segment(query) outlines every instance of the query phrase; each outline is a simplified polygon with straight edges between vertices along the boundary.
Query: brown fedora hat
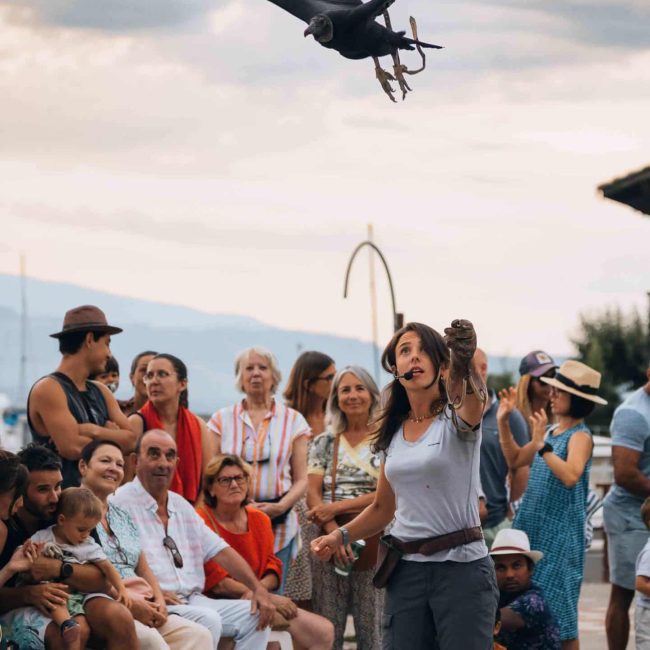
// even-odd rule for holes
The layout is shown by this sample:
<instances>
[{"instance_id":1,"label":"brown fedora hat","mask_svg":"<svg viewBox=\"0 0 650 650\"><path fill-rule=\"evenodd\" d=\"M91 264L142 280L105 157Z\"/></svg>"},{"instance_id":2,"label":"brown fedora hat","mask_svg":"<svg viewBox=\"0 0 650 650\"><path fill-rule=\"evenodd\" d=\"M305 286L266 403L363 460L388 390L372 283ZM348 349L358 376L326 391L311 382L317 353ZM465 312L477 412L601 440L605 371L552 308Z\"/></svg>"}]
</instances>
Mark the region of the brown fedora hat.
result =
<instances>
[{"instance_id":1,"label":"brown fedora hat","mask_svg":"<svg viewBox=\"0 0 650 650\"><path fill-rule=\"evenodd\" d=\"M59 338L71 333L89 331L103 332L107 334L117 334L123 331L122 329L108 324L106 317L103 311L96 306L88 305L84 305L71 309L66 312L63 322L62 331L49 335L54 338Z\"/></svg>"}]
</instances>

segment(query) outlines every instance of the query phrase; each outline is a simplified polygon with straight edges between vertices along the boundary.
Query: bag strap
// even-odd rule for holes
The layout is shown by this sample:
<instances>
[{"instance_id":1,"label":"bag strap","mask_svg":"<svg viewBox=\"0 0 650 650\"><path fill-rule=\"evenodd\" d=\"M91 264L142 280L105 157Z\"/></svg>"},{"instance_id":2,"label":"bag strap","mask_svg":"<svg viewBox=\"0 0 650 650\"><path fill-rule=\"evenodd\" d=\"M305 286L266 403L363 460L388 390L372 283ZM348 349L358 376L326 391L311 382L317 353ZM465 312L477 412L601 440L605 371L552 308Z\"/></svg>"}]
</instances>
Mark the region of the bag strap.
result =
<instances>
[{"instance_id":1,"label":"bag strap","mask_svg":"<svg viewBox=\"0 0 650 650\"><path fill-rule=\"evenodd\" d=\"M336 481L338 458L339 454L340 436L343 434L336 434L333 445L332 467L331 472L331 502L333 503L336 501L335 496Z\"/></svg>"}]
</instances>

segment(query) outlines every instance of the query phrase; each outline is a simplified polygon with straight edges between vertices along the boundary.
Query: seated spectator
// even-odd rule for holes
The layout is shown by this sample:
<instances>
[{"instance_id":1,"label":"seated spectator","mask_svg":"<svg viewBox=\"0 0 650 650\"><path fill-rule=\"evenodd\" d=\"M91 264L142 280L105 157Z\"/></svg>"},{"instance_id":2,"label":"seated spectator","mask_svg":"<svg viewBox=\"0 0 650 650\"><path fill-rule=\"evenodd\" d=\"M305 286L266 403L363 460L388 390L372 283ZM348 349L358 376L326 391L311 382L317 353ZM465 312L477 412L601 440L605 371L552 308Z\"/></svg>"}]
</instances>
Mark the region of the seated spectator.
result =
<instances>
[{"instance_id":1,"label":"seated spectator","mask_svg":"<svg viewBox=\"0 0 650 650\"><path fill-rule=\"evenodd\" d=\"M282 574L282 564L273 551L273 534L270 519L266 514L248 505L252 473L251 467L236 456L221 455L214 458L207 467L203 482L204 505L196 510L208 526L234 548L249 564L262 584L271 592L278 588ZM334 639L334 627L327 619L297 607L290 598L277 594L272 594L271 599L277 610L289 623L288 631L300 647L309 650L330 650ZM206 577L205 594L220 598L242 598L251 595L248 587L230 576L222 566L213 561L205 565Z\"/></svg>"},{"instance_id":2,"label":"seated spectator","mask_svg":"<svg viewBox=\"0 0 650 650\"><path fill-rule=\"evenodd\" d=\"M38 531L31 537L31 541L43 547L43 556L57 559L70 564L95 564L115 591L118 601L129 607L130 598L119 574L107 558L101 547L90 535L101 519L101 502L86 488L68 488L61 493L56 512L56 523L49 527ZM50 612L52 618L61 630L61 635L67 647L80 647L79 642L80 633L79 624L75 617L84 616L83 604L94 597L104 597L103 593L84 594L76 592L71 594L66 604L52 608Z\"/></svg>"},{"instance_id":3,"label":"seated spectator","mask_svg":"<svg viewBox=\"0 0 650 650\"><path fill-rule=\"evenodd\" d=\"M113 394L115 394L119 388L120 378L119 365L115 357L111 356L107 361L103 372L97 373L90 376L89 379L106 385Z\"/></svg>"},{"instance_id":4,"label":"seated spectator","mask_svg":"<svg viewBox=\"0 0 650 650\"><path fill-rule=\"evenodd\" d=\"M161 587L169 612L202 624L211 631L215 650L221 636L234 637L237 650L258 650L265 647L269 634L267 627L271 621L275 610L268 593L243 558L207 526L188 502L169 488L178 465L178 453L175 440L165 431L155 429L143 433L136 446L136 480L119 487L111 502L129 513L140 533L143 551L149 564ZM251 600L213 600L203 595L205 580L204 563L213 559L222 565L229 574L247 586L251 593Z\"/></svg>"},{"instance_id":5,"label":"seated spectator","mask_svg":"<svg viewBox=\"0 0 650 650\"><path fill-rule=\"evenodd\" d=\"M501 622L501 629L494 639L510 650L560 650L560 636L558 624L545 601L541 588L532 581L535 565L543 556L542 552L530 550L530 544L526 533L520 530L504 529L497 533L490 552L494 562L500 595L499 603Z\"/></svg>"},{"instance_id":6,"label":"seated spectator","mask_svg":"<svg viewBox=\"0 0 650 650\"><path fill-rule=\"evenodd\" d=\"M122 480L124 472L124 459L119 446L111 442L93 441L84 448L80 462L82 485L92 491L102 504L102 517L96 532L103 549L122 577L131 596L130 610L134 618L140 650L211 650L213 637L205 627L179 616L169 616L162 591L146 560L139 532L128 513L108 500Z\"/></svg>"},{"instance_id":7,"label":"seated spectator","mask_svg":"<svg viewBox=\"0 0 650 650\"><path fill-rule=\"evenodd\" d=\"M28 569L33 582L41 583L16 587L13 579L4 587L0 587L0 622L7 638L14 640L22 649L39 650L45 647L58 650L63 647L59 627L52 621L51 612L55 607L67 604L70 590L89 593L104 591L105 580L100 570L92 564L73 565L65 561L39 556ZM0 539L0 567L5 566L16 550L34 533L52 524L61 491L62 477L60 458L51 450L41 445L30 444L17 455L28 471L28 481L23 497L23 502L14 515L3 523ZM84 605L85 620L80 623L80 641L83 646L91 633L106 650L137 650L138 645L132 616L123 605L109 598L94 598ZM5 480L5 472L0 465L0 483Z\"/></svg>"},{"instance_id":8,"label":"seated spectator","mask_svg":"<svg viewBox=\"0 0 650 650\"><path fill-rule=\"evenodd\" d=\"M145 383L147 387L148 400L138 412L129 417L129 421L134 431L139 435L151 429L160 429L167 432L176 442L179 454L170 489L194 503L199 496L202 472L216 452L216 441L214 435L210 433L205 422L188 409L188 377L186 365L179 359L169 354L159 354L150 360L145 377Z\"/></svg>"},{"instance_id":9,"label":"seated spectator","mask_svg":"<svg viewBox=\"0 0 650 650\"><path fill-rule=\"evenodd\" d=\"M637 596L635 616L635 626L636 646L637 650L650 650L650 537L639 555L636 564L636 571L635 588L637 592ZM646 498L641 507L641 517L647 529L650 529L650 497Z\"/></svg>"}]
</instances>

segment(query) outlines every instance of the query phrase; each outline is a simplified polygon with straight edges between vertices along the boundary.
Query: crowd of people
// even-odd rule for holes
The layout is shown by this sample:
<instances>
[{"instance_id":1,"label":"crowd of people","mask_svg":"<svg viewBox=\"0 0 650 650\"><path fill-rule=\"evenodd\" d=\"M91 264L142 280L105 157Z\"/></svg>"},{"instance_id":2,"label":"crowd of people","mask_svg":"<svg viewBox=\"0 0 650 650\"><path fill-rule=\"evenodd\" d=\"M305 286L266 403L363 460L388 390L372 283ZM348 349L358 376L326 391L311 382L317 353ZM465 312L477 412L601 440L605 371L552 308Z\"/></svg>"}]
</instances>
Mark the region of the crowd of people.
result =
<instances>
[{"instance_id":1,"label":"crowd of people","mask_svg":"<svg viewBox=\"0 0 650 650\"><path fill-rule=\"evenodd\" d=\"M234 359L234 379L242 400L216 409L207 422L190 410L187 367L177 356L147 350L134 357L129 375L135 394L127 401L115 400L120 368L110 351L110 337L120 333L99 308L87 305L67 311L57 338L62 360L55 371L33 384L26 411L33 442L15 454L0 449L0 620L3 648L73 650L82 648L184 650L277 648L289 637L294 649L341 650L350 614L359 650L579 649L577 613L592 511L602 503L588 486L594 439L584 420L599 403L600 373L577 360L560 364L538 349L521 359L519 384L496 393L487 389L488 361L470 321L456 320L441 334L424 324L409 323L395 333L382 354L382 366L394 379L381 389L363 367L342 365L319 351L303 352L294 363L280 400L281 371L272 352L260 347L247 348ZM610 650L625 649L629 634L629 608L637 590L636 647L650 647L650 367L647 381L616 410L612 426L615 483L603 505L612 588L606 626Z\"/></svg>"}]
</instances>

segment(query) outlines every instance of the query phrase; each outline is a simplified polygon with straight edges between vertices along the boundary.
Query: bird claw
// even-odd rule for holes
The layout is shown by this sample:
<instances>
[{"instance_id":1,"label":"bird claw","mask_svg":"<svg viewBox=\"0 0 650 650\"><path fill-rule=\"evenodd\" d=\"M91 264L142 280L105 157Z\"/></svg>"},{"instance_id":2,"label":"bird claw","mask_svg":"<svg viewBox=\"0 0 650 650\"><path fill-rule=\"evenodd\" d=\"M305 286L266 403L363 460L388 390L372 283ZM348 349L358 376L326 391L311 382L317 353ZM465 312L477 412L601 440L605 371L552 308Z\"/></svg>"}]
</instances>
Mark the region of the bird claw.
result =
<instances>
[{"instance_id":1,"label":"bird claw","mask_svg":"<svg viewBox=\"0 0 650 650\"><path fill-rule=\"evenodd\" d=\"M397 79L388 72L384 70L379 66L376 66L375 70L376 74L376 77L380 84L383 90L388 96L392 102L397 103L393 93L395 92L393 87L388 83Z\"/></svg>"},{"instance_id":2,"label":"bird claw","mask_svg":"<svg viewBox=\"0 0 650 650\"><path fill-rule=\"evenodd\" d=\"M404 73L408 73L408 69L406 65L400 64L395 64L394 67L395 78L399 85L400 89L402 93L402 99L404 100L406 96L407 92L411 92L411 89L404 77Z\"/></svg>"}]
</instances>

